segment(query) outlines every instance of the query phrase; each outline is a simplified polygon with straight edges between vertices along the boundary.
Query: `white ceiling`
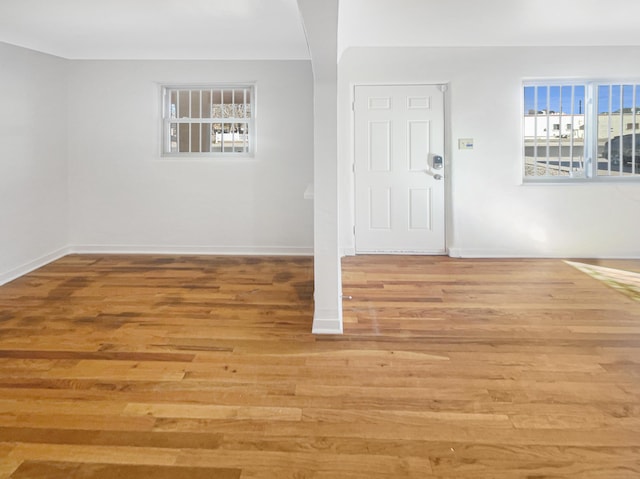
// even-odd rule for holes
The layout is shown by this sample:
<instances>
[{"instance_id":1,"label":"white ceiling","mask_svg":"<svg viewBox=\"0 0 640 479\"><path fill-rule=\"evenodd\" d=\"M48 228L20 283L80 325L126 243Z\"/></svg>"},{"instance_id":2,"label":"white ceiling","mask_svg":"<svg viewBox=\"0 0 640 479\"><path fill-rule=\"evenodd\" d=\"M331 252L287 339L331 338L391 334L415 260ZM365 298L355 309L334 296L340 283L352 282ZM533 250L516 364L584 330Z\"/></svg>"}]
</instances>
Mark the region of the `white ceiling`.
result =
<instances>
[{"instance_id":1,"label":"white ceiling","mask_svg":"<svg viewBox=\"0 0 640 479\"><path fill-rule=\"evenodd\" d=\"M0 41L71 59L309 59L309 54L296 0L0 0Z\"/></svg>"},{"instance_id":2,"label":"white ceiling","mask_svg":"<svg viewBox=\"0 0 640 479\"><path fill-rule=\"evenodd\" d=\"M0 41L72 59L309 59L309 54L296 0L0 0ZM640 0L340 0L340 18L338 48L340 53L350 46L519 46L639 45Z\"/></svg>"}]
</instances>

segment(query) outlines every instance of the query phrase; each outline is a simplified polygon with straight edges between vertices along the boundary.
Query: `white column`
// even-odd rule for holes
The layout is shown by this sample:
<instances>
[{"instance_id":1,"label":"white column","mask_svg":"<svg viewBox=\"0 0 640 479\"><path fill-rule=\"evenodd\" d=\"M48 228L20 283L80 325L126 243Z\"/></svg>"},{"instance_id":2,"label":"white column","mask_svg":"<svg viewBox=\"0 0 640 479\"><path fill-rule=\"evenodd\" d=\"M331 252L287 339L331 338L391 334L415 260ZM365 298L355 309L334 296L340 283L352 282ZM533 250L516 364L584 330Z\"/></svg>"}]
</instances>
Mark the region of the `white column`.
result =
<instances>
[{"instance_id":1,"label":"white column","mask_svg":"<svg viewBox=\"0 0 640 479\"><path fill-rule=\"evenodd\" d=\"M338 172L337 149L337 46L338 0L297 0L309 46L312 61L314 77L314 280L315 284L314 295L315 305L313 325L313 332L317 334L342 334L341 272L338 231Z\"/></svg>"}]
</instances>

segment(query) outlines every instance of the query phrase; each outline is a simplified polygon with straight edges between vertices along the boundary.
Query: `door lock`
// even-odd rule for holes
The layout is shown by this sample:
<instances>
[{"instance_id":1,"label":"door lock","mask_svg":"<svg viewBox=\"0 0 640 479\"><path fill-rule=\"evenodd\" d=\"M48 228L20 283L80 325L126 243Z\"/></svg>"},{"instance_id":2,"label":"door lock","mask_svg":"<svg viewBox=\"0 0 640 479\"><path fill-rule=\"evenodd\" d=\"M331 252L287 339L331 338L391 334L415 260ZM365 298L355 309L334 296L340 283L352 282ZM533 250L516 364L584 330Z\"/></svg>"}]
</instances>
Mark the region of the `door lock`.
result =
<instances>
[{"instance_id":1,"label":"door lock","mask_svg":"<svg viewBox=\"0 0 640 479\"><path fill-rule=\"evenodd\" d=\"M439 155L434 155L432 160L433 166L432 164L433 168L434 169L438 170L443 168L443 157Z\"/></svg>"}]
</instances>

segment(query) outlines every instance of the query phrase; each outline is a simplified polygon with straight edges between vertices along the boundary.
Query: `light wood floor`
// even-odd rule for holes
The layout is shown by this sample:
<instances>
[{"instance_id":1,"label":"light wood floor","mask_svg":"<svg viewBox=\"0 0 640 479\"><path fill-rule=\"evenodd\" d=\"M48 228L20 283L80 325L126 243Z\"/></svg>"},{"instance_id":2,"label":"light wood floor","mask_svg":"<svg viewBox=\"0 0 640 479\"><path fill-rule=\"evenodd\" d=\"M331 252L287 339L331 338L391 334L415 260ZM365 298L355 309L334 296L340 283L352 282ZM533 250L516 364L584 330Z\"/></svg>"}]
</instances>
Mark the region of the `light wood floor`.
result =
<instances>
[{"instance_id":1,"label":"light wood floor","mask_svg":"<svg viewBox=\"0 0 640 479\"><path fill-rule=\"evenodd\" d=\"M345 335L315 337L311 335L313 260L304 258L88 256L74 254L0 288L0 479L211 479L266 478L300 479L403 478L640 478L640 303L558 260L460 260L443 257L358 256L344 259Z\"/></svg>"}]
</instances>

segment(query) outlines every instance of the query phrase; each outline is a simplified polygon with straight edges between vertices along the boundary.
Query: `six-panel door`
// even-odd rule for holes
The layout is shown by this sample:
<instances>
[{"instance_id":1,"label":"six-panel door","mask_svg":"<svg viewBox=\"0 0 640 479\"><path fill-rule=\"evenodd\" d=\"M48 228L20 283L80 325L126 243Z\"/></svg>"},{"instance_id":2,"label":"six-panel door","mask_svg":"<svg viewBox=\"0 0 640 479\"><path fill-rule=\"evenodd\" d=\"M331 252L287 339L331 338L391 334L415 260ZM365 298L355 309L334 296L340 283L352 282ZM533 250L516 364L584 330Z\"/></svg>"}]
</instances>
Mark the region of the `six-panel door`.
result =
<instances>
[{"instance_id":1,"label":"six-panel door","mask_svg":"<svg viewBox=\"0 0 640 479\"><path fill-rule=\"evenodd\" d=\"M444 157L444 107L443 94L439 86L423 85L419 86L357 86L355 90L355 127L356 253L404 253L437 254L445 253L445 167L438 168L438 157Z\"/></svg>"}]
</instances>

